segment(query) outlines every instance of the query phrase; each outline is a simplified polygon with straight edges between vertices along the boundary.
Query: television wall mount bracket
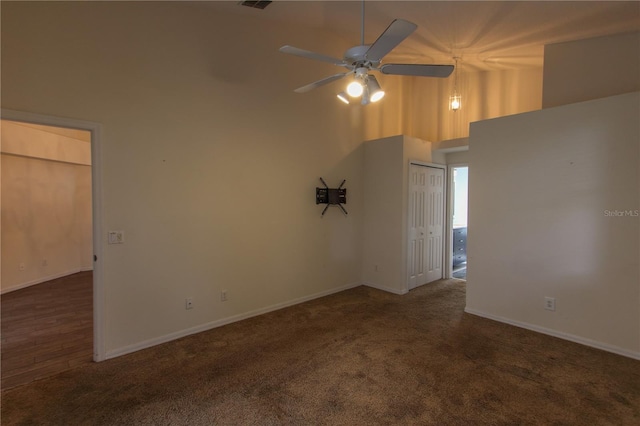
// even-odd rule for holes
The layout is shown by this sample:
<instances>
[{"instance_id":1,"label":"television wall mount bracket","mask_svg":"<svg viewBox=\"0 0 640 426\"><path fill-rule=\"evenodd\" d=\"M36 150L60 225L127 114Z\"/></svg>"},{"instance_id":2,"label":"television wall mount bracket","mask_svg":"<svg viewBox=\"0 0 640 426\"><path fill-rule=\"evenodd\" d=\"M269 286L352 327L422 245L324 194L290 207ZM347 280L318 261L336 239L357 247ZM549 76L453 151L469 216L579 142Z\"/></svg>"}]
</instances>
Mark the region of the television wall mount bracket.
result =
<instances>
[{"instance_id":1,"label":"television wall mount bracket","mask_svg":"<svg viewBox=\"0 0 640 426\"><path fill-rule=\"evenodd\" d=\"M337 205L342 210L345 215L349 215L343 205L347 203L346 196L346 188L342 188L346 181L344 179L338 188L329 188L324 180L321 176L320 179L325 188L316 187L316 204L327 204L322 213L323 217L330 205Z\"/></svg>"}]
</instances>

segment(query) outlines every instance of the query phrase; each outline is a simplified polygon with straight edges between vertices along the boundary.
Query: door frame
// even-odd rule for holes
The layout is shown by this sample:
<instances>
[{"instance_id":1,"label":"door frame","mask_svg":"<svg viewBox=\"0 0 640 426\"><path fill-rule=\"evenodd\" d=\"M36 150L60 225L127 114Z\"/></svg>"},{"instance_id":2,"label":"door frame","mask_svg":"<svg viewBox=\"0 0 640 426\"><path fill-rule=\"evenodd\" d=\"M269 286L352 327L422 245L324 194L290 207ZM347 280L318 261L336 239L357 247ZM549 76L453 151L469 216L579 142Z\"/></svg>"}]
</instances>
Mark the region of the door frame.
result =
<instances>
[{"instance_id":1,"label":"door frame","mask_svg":"<svg viewBox=\"0 0 640 426\"><path fill-rule=\"evenodd\" d=\"M428 162L417 160L409 160L406 176L406 189L404 194L406 198L405 207L405 231L404 235L405 261L404 293L410 292L409 285L409 267L410 263L409 254L410 249L409 244L410 220L409 222L410 213L409 209L410 195L410 181L411 165L434 168L443 170L444 175L443 186L444 184L443 193L445 200L443 203L443 216L445 220L443 222L443 236L446 235L447 225L447 211L448 201L447 203L449 185L448 170L447 165ZM443 264L441 265L443 272L443 278L446 278L445 264L446 254L443 258ZM447 250L447 239L443 237L443 250Z\"/></svg>"},{"instance_id":2,"label":"door frame","mask_svg":"<svg viewBox=\"0 0 640 426\"><path fill-rule=\"evenodd\" d=\"M101 141L102 125L99 123L14 110L2 108L0 112L0 118L5 120L83 130L91 132L92 188L92 205L93 253L94 257L93 266L93 360L97 362L105 360L104 331L104 294L102 266L103 251L102 246L103 225L102 220L102 166Z\"/></svg>"},{"instance_id":3,"label":"door frame","mask_svg":"<svg viewBox=\"0 0 640 426\"><path fill-rule=\"evenodd\" d=\"M454 168L469 167L468 163L456 163L447 165L447 169L448 175L447 180L448 186L446 207L447 205L446 217L447 231L446 246L446 267L445 276L449 279L453 277L453 212L454 196L453 192L455 188L453 180L454 176L453 171Z\"/></svg>"}]
</instances>

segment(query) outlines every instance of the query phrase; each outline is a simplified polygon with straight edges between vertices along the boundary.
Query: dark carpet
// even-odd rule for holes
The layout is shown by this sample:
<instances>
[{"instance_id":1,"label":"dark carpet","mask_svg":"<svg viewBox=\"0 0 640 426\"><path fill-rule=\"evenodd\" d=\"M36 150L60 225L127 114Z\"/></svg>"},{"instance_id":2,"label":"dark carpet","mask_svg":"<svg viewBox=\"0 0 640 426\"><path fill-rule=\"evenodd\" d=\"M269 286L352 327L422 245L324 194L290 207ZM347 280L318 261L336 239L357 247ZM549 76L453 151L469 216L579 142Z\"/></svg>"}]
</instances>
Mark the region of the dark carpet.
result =
<instances>
[{"instance_id":1,"label":"dark carpet","mask_svg":"<svg viewBox=\"0 0 640 426\"><path fill-rule=\"evenodd\" d=\"M446 280L420 287L401 297L363 286L100 363L88 365L2 393L2 425L396 425L640 425L640 362L602 351L463 313L465 298L465 282L457 280Z\"/></svg>"}]
</instances>

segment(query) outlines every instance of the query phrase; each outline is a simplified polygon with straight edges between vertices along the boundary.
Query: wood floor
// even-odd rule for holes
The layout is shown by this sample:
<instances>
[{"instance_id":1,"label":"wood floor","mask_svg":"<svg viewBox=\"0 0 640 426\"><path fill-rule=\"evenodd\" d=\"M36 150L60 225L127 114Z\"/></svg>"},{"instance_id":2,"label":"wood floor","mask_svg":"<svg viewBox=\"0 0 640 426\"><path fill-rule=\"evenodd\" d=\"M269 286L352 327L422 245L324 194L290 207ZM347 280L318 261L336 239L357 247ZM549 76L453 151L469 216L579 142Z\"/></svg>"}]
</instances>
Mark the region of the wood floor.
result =
<instances>
[{"instance_id":1,"label":"wood floor","mask_svg":"<svg viewBox=\"0 0 640 426\"><path fill-rule=\"evenodd\" d=\"M59 373L92 361L93 345L93 304L92 271L79 273L1 295L1 389L8 389Z\"/></svg>"}]
</instances>

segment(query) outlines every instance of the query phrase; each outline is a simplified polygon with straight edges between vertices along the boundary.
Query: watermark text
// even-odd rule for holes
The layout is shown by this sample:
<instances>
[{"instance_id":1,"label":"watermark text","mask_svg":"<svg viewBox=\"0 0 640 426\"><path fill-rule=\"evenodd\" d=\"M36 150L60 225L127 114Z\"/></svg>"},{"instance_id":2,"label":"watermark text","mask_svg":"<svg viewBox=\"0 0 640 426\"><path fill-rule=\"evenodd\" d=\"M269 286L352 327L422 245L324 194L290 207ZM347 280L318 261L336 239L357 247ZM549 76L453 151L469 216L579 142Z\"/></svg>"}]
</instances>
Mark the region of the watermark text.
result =
<instances>
[{"instance_id":1,"label":"watermark text","mask_svg":"<svg viewBox=\"0 0 640 426\"><path fill-rule=\"evenodd\" d=\"M640 215L640 210L604 210L604 216L607 217L639 217Z\"/></svg>"}]
</instances>

